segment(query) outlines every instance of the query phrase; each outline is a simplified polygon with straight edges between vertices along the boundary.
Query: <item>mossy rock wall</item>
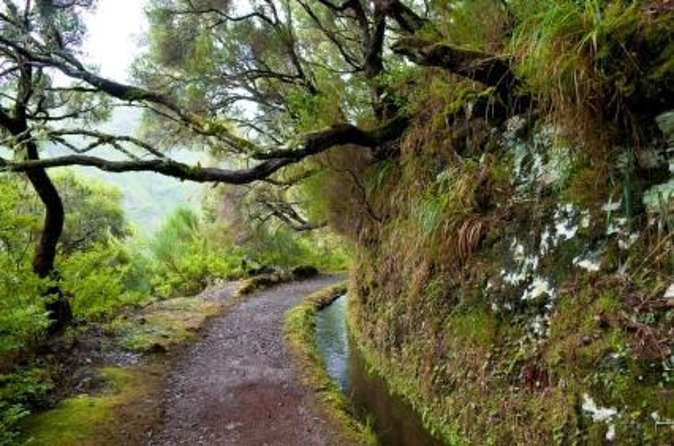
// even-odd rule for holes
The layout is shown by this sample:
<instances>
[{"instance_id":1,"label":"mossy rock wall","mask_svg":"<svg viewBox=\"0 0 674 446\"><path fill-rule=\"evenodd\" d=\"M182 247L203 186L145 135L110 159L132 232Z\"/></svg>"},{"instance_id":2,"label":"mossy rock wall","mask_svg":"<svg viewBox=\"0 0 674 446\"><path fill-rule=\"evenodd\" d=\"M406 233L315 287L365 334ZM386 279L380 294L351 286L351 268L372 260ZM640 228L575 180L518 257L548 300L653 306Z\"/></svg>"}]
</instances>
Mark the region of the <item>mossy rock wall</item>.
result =
<instances>
[{"instance_id":1,"label":"mossy rock wall","mask_svg":"<svg viewBox=\"0 0 674 446\"><path fill-rule=\"evenodd\" d=\"M457 161L450 138L421 139L410 133L403 143L399 160L373 174L378 186L370 200L387 215L378 228L362 238L351 277L352 323L364 348L374 353L373 365L406 385L403 392L433 414L426 419L452 427L451 443L462 437L468 444L668 444L674 442L674 428L666 423L674 418L674 381L672 352L674 309L664 297L672 282L672 196L660 195L657 203L648 201L649 194L671 181L666 128L662 128L665 138L637 151L622 147L609 148L601 165L579 147L566 146L554 126L516 116L499 131L472 138L471 153Z\"/></svg>"}]
</instances>

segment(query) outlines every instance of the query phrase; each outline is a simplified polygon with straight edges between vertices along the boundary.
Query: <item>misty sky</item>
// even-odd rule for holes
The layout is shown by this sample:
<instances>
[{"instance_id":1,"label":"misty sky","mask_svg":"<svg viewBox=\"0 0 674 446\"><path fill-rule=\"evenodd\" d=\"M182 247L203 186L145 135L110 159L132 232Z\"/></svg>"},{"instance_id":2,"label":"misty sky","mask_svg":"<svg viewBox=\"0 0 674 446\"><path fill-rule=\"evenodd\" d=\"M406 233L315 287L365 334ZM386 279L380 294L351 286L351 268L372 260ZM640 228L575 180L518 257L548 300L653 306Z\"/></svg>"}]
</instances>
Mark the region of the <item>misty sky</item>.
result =
<instances>
[{"instance_id":1,"label":"misty sky","mask_svg":"<svg viewBox=\"0 0 674 446\"><path fill-rule=\"evenodd\" d=\"M99 65L101 75L120 81L129 81L129 68L132 62L142 51L141 41L144 33L147 29L147 21L143 9L147 0L99 0L99 5L94 13L86 17L88 34L85 40L84 50L86 54L85 61Z\"/></svg>"}]
</instances>

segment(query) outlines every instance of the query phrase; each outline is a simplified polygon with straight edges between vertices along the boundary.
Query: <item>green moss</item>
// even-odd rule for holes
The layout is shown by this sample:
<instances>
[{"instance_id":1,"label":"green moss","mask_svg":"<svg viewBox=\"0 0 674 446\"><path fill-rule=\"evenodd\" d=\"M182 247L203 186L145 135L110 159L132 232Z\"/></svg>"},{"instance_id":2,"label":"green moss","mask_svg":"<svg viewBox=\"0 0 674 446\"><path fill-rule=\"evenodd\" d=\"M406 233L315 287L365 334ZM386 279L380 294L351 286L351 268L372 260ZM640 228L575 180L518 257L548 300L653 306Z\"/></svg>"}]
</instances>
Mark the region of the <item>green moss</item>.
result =
<instances>
[{"instance_id":1,"label":"green moss","mask_svg":"<svg viewBox=\"0 0 674 446\"><path fill-rule=\"evenodd\" d=\"M217 303L207 302L199 298L177 298L159 302L146 307L139 315L131 319L118 318L110 324L110 328L121 337L122 343L128 349L139 352L164 352L179 344L192 340L208 318L219 314L221 308Z\"/></svg>"},{"instance_id":2,"label":"green moss","mask_svg":"<svg viewBox=\"0 0 674 446\"><path fill-rule=\"evenodd\" d=\"M614 421L617 435L628 444L669 439L666 429L656 432L649 414L656 410L662 418L670 418L673 404L666 402L667 380L657 373L661 366L638 356L651 354L641 346L644 340L638 332L626 329L627 315L633 313L632 299L644 290L652 292L653 284L636 285L618 277L601 277L554 265L540 265L546 270L559 268L558 295L551 316L549 338L543 343L530 338L526 326L528 318L517 312L495 314L485 308L484 296L477 292L486 276L474 272L491 271L486 277L497 273L502 261L493 252L484 256L477 256L466 270L468 274L460 275L455 271L437 271L399 281L388 274L403 274L404 264L396 264L397 270L382 271L382 260L365 255L358 258L356 265L349 320L359 345L372 368L386 379L394 392L401 395L422 413L429 429L440 434L450 444L458 438L486 444L518 443L528 439L533 445L551 441L557 444L585 443L594 435L606 435L606 423L594 423L579 407L582 396L586 392L602 405L620 408L620 415ZM565 244L568 252L550 257L569 260L573 253L587 248L581 241ZM395 284L397 291L391 292L386 280ZM422 288L410 284L421 280Z\"/></svg>"},{"instance_id":3,"label":"green moss","mask_svg":"<svg viewBox=\"0 0 674 446\"><path fill-rule=\"evenodd\" d=\"M671 280L662 285L650 276L646 287L638 284L645 259L654 264L660 253L652 249L662 236L653 234L635 208L633 225L641 237L629 250L618 246L619 234L607 235L607 213L601 208L610 198L621 199L625 177L617 158L639 133L650 135L642 111L628 109L636 102L669 89L661 79L648 93L647 75L671 68L670 54L671 30L657 24L672 14L655 13L649 18L639 3L556 0L537 2L513 1L508 4L517 17L511 53L519 74L523 75L522 91L536 95L539 116L515 130L527 152L520 163L508 143L495 146L479 123L454 114L476 98L480 91L436 72L425 71L414 106L418 114L402 142L393 182L378 176L367 197L387 219L360 239L352 277L349 323L369 364L420 412L429 428L447 441L480 444L604 444L607 423L595 423L581 408L585 392L603 406L620 409L614 421L620 444L671 443L671 432L655 432L651 412L670 419L672 378L662 367L661 346L671 344L671 310L653 310ZM513 255L515 238L525 249L524 256L538 254L527 281L539 275L554 287L556 298L521 301L524 284L502 287L503 276L519 267ZM572 216L576 224L588 213L590 225L581 224L568 240L562 238L542 256L539 251L544 232L562 234L552 217L561 205L572 203L582 215ZM512 173L514 164L527 164L532 187L521 193ZM602 254L601 272L590 272L574 265L574 259ZM532 317L545 315L550 326L545 335L531 333ZM639 172L635 171L630 196L639 196ZM634 61L644 62L645 71L638 75ZM623 56L634 49L632 63ZM611 274L628 266L628 274Z\"/></svg>"},{"instance_id":4,"label":"green moss","mask_svg":"<svg viewBox=\"0 0 674 446\"><path fill-rule=\"evenodd\" d=\"M497 330L497 322L495 316L488 311L477 308L464 313L455 314L450 317L447 327L447 332L449 336L461 338L472 344L483 347L488 347L493 344Z\"/></svg>"},{"instance_id":5,"label":"green moss","mask_svg":"<svg viewBox=\"0 0 674 446\"><path fill-rule=\"evenodd\" d=\"M100 375L108 384L99 395L80 395L63 400L53 409L28 417L23 424L23 432L22 443L27 445L50 446L93 446L103 444L121 444L125 442L122 431L135 433L141 436L146 427L154 423L159 414L155 403L148 402L148 396L158 391L162 374L154 367L147 366L128 369L109 367L99 370ZM133 419L128 418L129 408L135 414ZM142 426L134 429L138 425Z\"/></svg>"},{"instance_id":6,"label":"green moss","mask_svg":"<svg viewBox=\"0 0 674 446\"><path fill-rule=\"evenodd\" d=\"M606 313L613 314L620 309L620 303L619 296L610 290L602 293L596 303L596 308L602 312Z\"/></svg>"},{"instance_id":7,"label":"green moss","mask_svg":"<svg viewBox=\"0 0 674 446\"><path fill-rule=\"evenodd\" d=\"M109 385L113 393L121 392L128 388L138 384L137 380L137 376L132 370L115 367L105 367L100 370L100 375Z\"/></svg>"},{"instance_id":8,"label":"green moss","mask_svg":"<svg viewBox=\"0 0 674 446\"><path fill-rule=\"evenodd\" d=\"M241 282L238 292L241 295L247 295L251 293L293 280L293 276L288 273L273 273L271 274L262 274L248 279Z\"/></svg>"},{"instance_id":9,"label":"green moss","mask_svg":"<svg viewBox=\"0 0 674 446\"><path fill-rule=\"evenodd\" d=\"M84 395L67 399L63 401L54 409L32 417L26 422L24 428L28 433L24 440L26 445L40 445L71 446L86 444L93 444L92 439L96 426L111 418L113 414L111 407L105 399Z\"/></svg>"}]
</instances>

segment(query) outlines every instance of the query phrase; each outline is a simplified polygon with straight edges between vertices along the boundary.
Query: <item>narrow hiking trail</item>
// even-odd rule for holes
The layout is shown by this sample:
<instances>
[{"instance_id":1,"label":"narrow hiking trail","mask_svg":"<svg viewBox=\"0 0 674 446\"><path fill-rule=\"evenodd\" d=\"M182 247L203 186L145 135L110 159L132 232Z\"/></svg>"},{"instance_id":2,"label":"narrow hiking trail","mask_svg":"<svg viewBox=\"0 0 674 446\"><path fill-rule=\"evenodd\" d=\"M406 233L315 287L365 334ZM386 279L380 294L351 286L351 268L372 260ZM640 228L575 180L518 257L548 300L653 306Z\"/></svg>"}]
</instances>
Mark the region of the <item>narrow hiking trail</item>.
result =
<instances>
[{"instance_id":1,"label":"narrow hiking trail","mask_svg":"<svg viewBox=\"0 0 674 446\"><path fill-rule=\"evenodd\" d=\"M314 445L335 444L335 439L322 419L311 411L312 393L300 384L284 344L282 329L285 312L302 301L308 294L338 281L338 277L331 276L283 285L257 293L222 316L213 320L205 331L202 339L190 347L169 375L164 402L165 409L163 426L149 437L149 445ZM224 292L214 297L224 299L228 293Z\"/></svg>"}]
</instances>

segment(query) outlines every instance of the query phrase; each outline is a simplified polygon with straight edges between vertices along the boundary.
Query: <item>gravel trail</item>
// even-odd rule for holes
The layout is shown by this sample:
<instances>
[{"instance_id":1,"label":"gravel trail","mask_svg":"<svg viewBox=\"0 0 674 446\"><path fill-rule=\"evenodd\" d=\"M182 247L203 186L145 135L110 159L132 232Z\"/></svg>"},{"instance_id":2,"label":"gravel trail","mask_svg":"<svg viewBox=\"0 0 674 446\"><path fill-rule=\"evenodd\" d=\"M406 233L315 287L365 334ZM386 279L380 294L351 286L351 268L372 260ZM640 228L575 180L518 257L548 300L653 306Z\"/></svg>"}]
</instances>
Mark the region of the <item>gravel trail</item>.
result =
<instances>
[{"instance_id":1,"label":"gravel trail","mask_svg":"<svg viewBox=\"0 0 674 446\"><path fill-rule=\"evenodd\" d=\"M281 445L285 446L334 444L326 423L311 411L312 393L300 385L284 344L282 326L285 311L302 301L309 293L337 282L341 278L324 276L315 279L283 285L258 293L211 322L202 339L190 347L170 374L164 404L165 410L163 427L149 439L148 445ZM227 299L229 292L215 293L218 298Z\"/></svg>"}]
</instances>

